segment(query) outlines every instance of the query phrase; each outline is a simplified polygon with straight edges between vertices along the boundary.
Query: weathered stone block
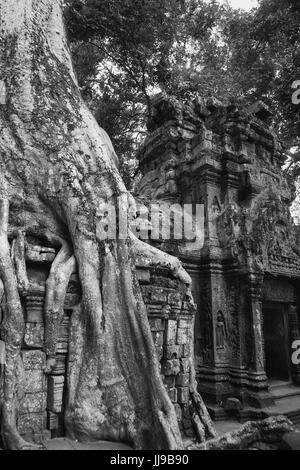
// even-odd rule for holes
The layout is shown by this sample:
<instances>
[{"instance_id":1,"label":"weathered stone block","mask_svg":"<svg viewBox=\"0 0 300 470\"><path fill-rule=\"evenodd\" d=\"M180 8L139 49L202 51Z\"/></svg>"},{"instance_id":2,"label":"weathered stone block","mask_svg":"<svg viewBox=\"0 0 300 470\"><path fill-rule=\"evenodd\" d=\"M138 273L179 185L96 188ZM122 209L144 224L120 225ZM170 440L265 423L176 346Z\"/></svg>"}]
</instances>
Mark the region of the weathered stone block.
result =
<instances>
[{"instance_id":1,"label":"weathered stone block","mask_svg":"<svg viewBox=\"0 0 300 470\"><path fill-rule=\"evenodd\" d=\"M164 347L164 357L167 359L178 358L182 357L183 350L183 346L179 345L167 345L165 346Z\"/></svg>"},{"instance_id":2,"label":"weathered stone block","mask_svg":"<svg viewBox=\"0 0 300 470\"><path fill-rule=\"evenodd\" d=\"M178 359L170 359L172 360L167 360L163 361L162 366L162 374L167 376L168 375L175 375L179 374L180 370L180 364Z\"/></svg>"},{"instance_id":3,"label":"weathered stone block","mask_svg":"<svg viewBox=\"0 0 300 470\"><path fill-rule=\"evenodd\" d=\"M57 353L62 354L67 354L68 350L69 330L70 321L70 317L66 315L65 315L61 324L59 328L59 337L57 345Z\"/></svg>"},{"instance_id":4,"label":"weathered stone block","mask_svg":"<svg viewBox=\"0 0 300 470\"><path fill-rule=\"evenodd\" d=\"M154 331L156 332L152 332L153 342L154 340L154 345L158 347L162 347L163 345L164 334L163 331Z\"/></svg>"},{"instance_id":5,"label":"weathered stone block","mask_svg":"<svg viewBox=\"0 0 300 470\"><path fill-rule=\"evenodd\" d=\"M163 331L165 327L163 323L163 320L159 318L150 318L149 321L151 331L160 332L158 331Z\"/></svg>"},{"instance_id":6,"label":"weathered stone block","mask_svg":"<svg viewBox=\"0 0 300 470\"><path fill-rule=\"evenodd\" d=\"M155 275L151 275L151 281L152 285L155 285L171 289L176 289L177 291L179 284L180 286L180 281L173 279L168 278L170 277L164 277L169 275L168 269L164 271L162 276L158 275L158 270L156 269Z\"/></svg>"},{"instance_id":7,"label":"weathered stone block","mask_svg":"<svg viewBox=\"0 0 300 470\"><path fill-rule=\"evenodd\" d=\"M44 323L44 295L38 296L29 295L26 299L26 319L27 323Z\"/></svg>"},{"instance_id":8,"label":"weathered stone block","mask_svg":"<svg viewBox=\"0 0 300 470\"><path fill-rule=\"evenodd\" d=\"M67 355L65 354L56 354L56 363L51 373L51 375L61 375L65 374L66 370L66 365Z\"/></svg>"},{"instance_id":9,"label":"weathered stone block","mask_svg":"<svg viewBox=\"0 0 300 470\"><path fill-rule=\"evenodd\" d=\"M182 298L180 293L176 292L172 292L168 294L168 304L173 307L180 309L181 309L182 303Z\"/></svg>"},{"instance_id":10,"label":"weathered stone block","mask_svg":"<svg viewBox=\"0 0 300 470\"><path fill-rule=\"evenodd\" d=\"M234 397L228 397L225 401L224 405L223 406L224 409L229 412L239 411L243 409L243 406L241 402L238 398Z\"/></svg>"},{"instance_id":11,"label":"weathered stone block","mask_svg":"<svg viewBox=\"0 0 300 470\"><path fill-rule=\"evenodd\" d=\"M181 370L184 373L188 373L190 370L190 358L181 358L180 362Z\"/></svg>"},{"instance_id":12,"label":"weathered stone block","mask_svg":"<svg viewBox=\"0 0 300 470\"><path fill-rule=\"evenodd\" d=\"M163 381L166 387L167 388L171 388L175 387L175 380L176 376L172 375L166 375L168 376L163 376Z\"/></svg>"},{"instance_id":13,"label":"weathered stone block","mask_svg":"<svg viewBox=\"0 0 300 470\"><path fill-rule=\"evenodd\" d=\"M187 403L189 398L189 388L187 387L177 387L177 399L178 403L183 404Z\"/></svg>"},{"instance_id":14,"label":"weathered stone block","mask_svg":"<svg viewBox=\"0 0 300 470\"><path fill-rule=\"evenodd\" d=\"M184 345L189 342L189 330L185 328L178 328L177 331L176 343Z\"/></svg>"},{"instance_id":15,"label":"weathered stone block","mask_svg":"<svg viewBox=\"0 0 300 470\"><path fill-rule=\"evenodd\" d=\"M185 358L189 358L191 355L191 343L189 340L189 342L183 345L182 346L182 357Z\"/></svg>"},{"instance_id":16,"label":"weathered stone block","mask_svg":"<svg viewBox=\"0 0 300 470\"><path fill-rule=\"evenodd\" d=\"M62 340L67 340L69 336L69 330L70 318L68 315L64 315L62 322L59 328L59 338Z\"/></svg>"},{"instance_id":17,"label":"weathered stone block","mask_svg":"<svg viewBox=\"0 0 300 470\"><path fill-rule=\"evenodd\" d=\"M185 373L179 373L176 378L176 386L184 387L188 387L189 386L189 382L190 378L189 373L183 374Z\"/></svg>"},{"instance_id":18,"label":"weathered stone block","mask_svg":"<svg viewBox=\"0 0 300 470\"><path fill-rule=\"evenodd\" d=\"M45 353L41 351L37 350L22 350L21 354L22 356L25 370L28 369L32 370L35 369L42 369L45 367L46 359Z\"/></svg>"},{"instance_id":19,"label":"weathered stone block","mask_svg":"<svg viewBox=\"0 0 300 470\"><path fill-rule=\"evenodd\" d=\"M183 301L182 304L182 312L188 314L189 314L189 313L193 306L190 302L186 301ZM184 320L182 321L186 321L188 320ZM183 325L182 327L184 327Z\"/></svg>"},{"instance_id":20,"label":"weathered stone block","mask_svg":"<svg viewBox=\"0 0 300 470\"><path fill-rule=\"evenodd\" d=\"M42 323L26 323L25 328L24 341L24 345L29 348L42 348L44 343L44 327Z\"/></svg>"},{"instance_id":21,"label":"weathered stone block","mask_svg":"<svg viewBox=\"0 0 300 470\"><path fill-rule=\"evenodd\" d=\"M27 245L26 250L25 256L27 261L37 262L42 263L46 262L51 263L54 261L56 254L55 249L39 246Z\"/></svg>"},{"instance_id":22,"label":"weathered stone block","mask_svg":"<svg viewBox=\"0 0 300 470\"><path fill-rule=\"evenodd\" d=\"M43 324L44 323L44 319L43 310L35 310L31 309L33 310L27 310L27 314L26 319L27 323L39 323Z\"/></svg>"},{"instance_id":23,"label":"weathered stone block","mask_svg":"<svg viewBox=\"0 0 300 470\"><path fill-rule=\"evenodd\" d=\"M57 353L62 354L67 354L68 350L68 341L64 340L66 341L59 340L57 343Z\"/></svg>"},{"instance_id":24,"label":"weathered stone block","mask_svg":"<svg viewBox=\"0 0 300 470\"><path fill-rule=\"evenodd\" d=\"M46 429L46 412L41 412L39 413L34 413L20 414L19 413L17 426L19 431L22 435L41 432L42 430Z\"/></svg>"},{"instance_id":25,"label":"weathered stone block","mask_svg":"<svg viewBox=\"0 0 300 470\"><path fill-rule=\"evenodd\" d=\"M180 315L181 311L179 308L171 307L171 312L170 312L172 317L175 318L179 317L177 316Z\"/></svg>"},{"instance_id":26,"label":"weathered stone block","mask_svg":"<svg viewBox=\"0 0 300 470\"><path fill-rule=\"evenodd\" d=\"M43 412L46 408L46 394L43 390L42 392L31 393L25 394L25 395L22 400L20 406L20 413L22 414L35 413Z\"/></svg>"},{"instance_id":27,"label":"weathered stone block","mask_svg":"<svg viewBox=\"0 0 300 470\"><path fill-rule=\"evenodd\" d=\"M191 322L191 320L189 319L180 319L178 322L178 327L184 329L188 329L192 327Z\"/></svg>"},{"instance_id":28,"label":"weathered stone block","mask_svg":"<svg viewBox=\"0 0 300 470\"><path fill-rule=\"evenodd\" d=\"M177 330L177 321L175 320L168 320L167 323L165 333L165 341L164 339L165 344L169 345L171 344L175 344L176 340Z\"/></svg>"},{"instance_id":29,"label":"weathered stone block","mask_svg":"<svg viewBox=\"0 0 300 470\"><path fill-rule=\"evenodd\" d=\"M137 274L138 280L141 284L149 284L150 282L150 272L151 271L142 269L138 269L136 270Z\"/></svg>"},{"instance_id":30,"label":"weathered stone block","mask_svg":"<svg viewBox=\"0 0 300 470\"><path fill-rule=\"evenodd\" d=\"M28 369L25 371L24 392L27 393L33 393L45 391L46 385L46 377L43 371L42 370L34 369L32 370Z\"/></svg>"},{"instance_id":31,"label":"weathered stone block","mask_svg":"<svg viewBox=\"0 0 300 470\"><path fill-rule=\"evenodd\" d=\"M140 286L143 298L145 303L150 303L151 293L151 287L149 286L142 285Z\"/></svg>"},{"instance_id":32,"label":"weathered stone block","mask_svg":"<svg viewBox=\"0 0 300 470\"><path fill-rule=\"evenodd\" d=\"M172 315L172 310L170 306L169 305L165 305L162 307L161 314L163 319L168 319L170 315L171 313Z\"/></svg>"},{"instance_id":33,"label":"weathered stone block","mask_svg":"<svg viewBox=\"0 0 300 470\"><path fill-rule=\"evenodd\" d=\"M64 382L64 376L50 376L48 380L48 387L47 408L48 410L56 413L60 413L62 409L63 400Z\"/></svg>"},{"instance_id":34,"label":"weathered stone block","mask_svg":"<svg viewBox=\"0 0 300 470\"><path fill-rule=\"evenodd\" d=\"M59 428L59 416L58 414L51 411L48 411L47 416L47 428L50 430L55 430Z\"/></svg>"},{"instance_id":35,"label":"weathered stone block","mask_svg":"<svg viewBox=\"0 0 300 470\"><path fill-rule=\"evenodd\" d=\"M36 278L32 279L30 282L29 290L30 294L30 296L43 298L44 299L46 289L45 288L45 284L46 280L41 280L39 274L41 273L38 271L34 271L34 273L36 276Z\"/></svg>"},{"instance_id":36,"label":"weathered stone block","mask_svg":"<svg viewBox=\"0 0 300 470\"><path fill-rule=\"evenodd\" d=\"M150 304L146 304L147 312L148 315L161 315L162 313L162 305L157 304L155 305Z\"/></svg>"},{"instance_id":37,"label":"weathered stone block","mask_svg":"<svg viewBox=\"0 0 300 470\"><path fill-rule=\"evenodd\" d=\"M163 304L167 303L167 297L163 289L153 287L151 293L151 303L156 304Z\"/></svg>"}]
</instances>

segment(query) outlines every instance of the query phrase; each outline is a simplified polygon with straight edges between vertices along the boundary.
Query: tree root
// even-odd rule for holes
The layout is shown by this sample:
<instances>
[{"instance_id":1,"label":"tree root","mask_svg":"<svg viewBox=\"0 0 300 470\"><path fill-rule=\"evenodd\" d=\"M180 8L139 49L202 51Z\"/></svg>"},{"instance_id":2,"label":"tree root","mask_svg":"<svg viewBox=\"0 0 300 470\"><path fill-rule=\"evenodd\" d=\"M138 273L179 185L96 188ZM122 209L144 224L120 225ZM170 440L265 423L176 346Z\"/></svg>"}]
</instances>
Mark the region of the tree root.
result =
<instances>
[{"instance_id":1,"label":"tree root","mask_svg":"<svg viewBox=\"0 0 300 470\"><path fill-rule=\"evenodd\" d=\"M10 248L7 236L8 226L9 204L7 200L0 200L0 265L1 287L3 287L5 301L2 305L3 309L3 320L1 326L1 337L5 350L6 363L1 365L1 379L3 386L3 397L1 397L1 435L4 447L13 450L39 449L40 447L24 440L20 435L17 429L17 417L19 404L23 395L23 365L20 354L24 333L24 320L20 296L27 296L29 285L25 260L25 233L18 230ZM74 270L76 261L67 243L59 238L61 248L52 265L46 285L45 314L45 350L47 357L45 372L50 373L55 365L55 359L59 326L63 317L63 306L70 277Z\"/></svg>"},{"instance_id":2,"label":"tree root","mask_svg":"<svg viewBox=\"0 0 300 470\"><path fill-rule=\"evenodd\" d=\"M200 443L204 442L208 439L215 438L217 434L213 426L211 419L204 403L196 388L191 386L190 389L190 399L189 401L190 413L193 425L197 439Z\"/></svg>"},{"instance_id":3,"label":"tree root","mask_svg":"<svg viewBox=\"0 0 300 470\"><path fill-rule=\"evenodd\" d=\"M66 408L66 424L70 436L80 440L108 440L125 442L137 449L176 449L183 448L182 441L174 408L167 394L159 372L159 366L145 309L134 267L132 263L130 242L121 240L103 245L101 251L94 240L87 239L80 231L72 234L82 290L81 334L72 335L70 343L69 364L68 381L69 395Z\"/></svg>"},{"instance_id":4,"label":"tree root","mask_svg":"<svg viewBox=\"0 0 300 470\"><path fill-rule=\"evenodd\" d=\"M101 252L97 244L81 235L73 238L83 292L83 323L85 330L83 370L76 376L84 393L89 397L91 385L89 374L90 366L93 362L94 374L99 382L91 400L100 401L98 406L108 423L97 429L97 437L128 442L139 448L152 448L154 442L160 442L157 448L172 449L183 448L174 409L161 380L151 334L138 283L135 276L130 253L134 252L136 256L143 256L151 266L161 266L168 269L173 276L181 280L190 294L190 278L178 260L132 237L132 242L120 242L116 244L105 244L105 251ZM23 440L16 428L17 409L20 398L22 367L19 355L24 332L24 320L19 296L26 296L28 288L24 251L25 234L19 230L11 248L12 260L7 238L8 204L2 203L2 227L0 234L1 250L0 255L0 273L4 286L6 302L4 327L7 361L4 372L5 394L2 405L2 437L5 447L11 449L29 449L37 447ZM71 246L60 238L61 248L52 264L46 284L45 313L45 350L47 358L45 373L51 373L55 364L59 326L63 317L63 309L67 288L76 263ZM209 416L196 388L193 358L191 362L190 398L189 405L195 432L200 442L215 435ZM114 360L119 362L121 382L127 391L118 405L123 418L112 412L111 405L115 401L113 390L118 390L119 385L113 386L109 394L105 383L114 383L117 378L109 379L114 373ZM148 408L142 421L138 423L137 416L143 414L138 403L139 391L143 389L145 380L149 381L148 392L144 391L143 403L148 403ZM148 436L150 431L141 422L151 422L161 435L161 440ZM78 420L80 428L94 425L82 416ZM137 386L133 386L130 377L133 370L139 378ZM71 425L75 428L74 437L79 437L73 417L71 413ZM135 351L141 351L138 360L132 356L132 344ZM77 400L76 385L71 384L73 399ZM79 396L78 409L84 408L84 398ZM119 430L115 424L123 422ZM101 275L99 279L99 265Z\"/></svg>"},{"instance_id":5,"label":"tree root","mask_svg":"<svg viewBox=\"0 0 300 470\"><path fill-rule=\"evenodd\" d=\"M278 446L284 434L290 432L294 431L293 425L285 416L270 417L262 421L248 422L235 431L223 435L217 438L206 441L201 444L188 446L188 450L247 450L257 443L264 443Z\"/></svg>"},{"instance_id":6,"label":"tree root","mask_svg":"<svg viewBox=\"0 0 300 470\"><path fill-rule=\"evenodd\" d=\"M177 258L173 256L161 251L154 247L140 240L130 233L130 238L132 243L133 251L136 257L143 257L143 263L147 266L159 266L167 268L174 277L182 281L186 286L191 286L191 279L188 273L186 272L181 263Z\"/></svg>"},{"instance_id":7,"label":"tree root","mask_svg":"<svg viewBox=\"0 0 300 470\"><path fill-rule=\"evenodd\" d=\"M51 266L50 273L46 283L45 314L45 344L44 349L47 357L46 366L44 370L47 374L51 373L56 363L56 353L59 329L64 313L64 302L70 277L74 271L76 265L76 261L67 242L62 242L62 246Z\"/></svg>"},{"instance_id":8,"label":"tree root","mask_svg":"<svg viewBox=\"0 0 300 470\"><path fill-rule=\"evenodd\" d=\"M1 115L1 194L9 194L15 205L11 218L17 227L24 226L34 237L46 227L53 233L71 239L77 262L82 291L82 321L83 337L82 358L71 395L74 399L68 408L72 423L72 432L82 437L129 441L137 448L180 449L183 445L175 411L163 383L145 307L132 260L132 250L128 240L105 242L97 237L98 227L101 221L100 206L111 203L117 208L117 197L124 195L124 210L135 209L133 199L129 197L117 167L116 156L111 142L105 131L101 129L81 98L71 63L64 30L61 2L48 0L40 2L21 2L21 13L15 22L9 0L0 1L6 7L1 10L2 37L11 50L11 54L0 53L1 66L10 70L16 79L7 83L7 96L14 98L5 102L5 111ZM8 201L0 203L0 276L4 282L6 303L2 338L6 343L7 361L4 373L2 434L6 448L23 448L16 429L19 378L16 366L23 338L24 326L20 295L26 295L26 279L24 275L22 236L17 237L13 251L17 253L13 268L7 236ZM47 371L52 371L57 345L57 330L62 317L64 298L73 260L71 251L63 246L52 267L46 288L46 337ZM165 264L174 275L189 285L190 280L178 261L148 246L150 263ZM55 124L49 115L62 117ZM38 66L42 64L47 73L40 73ZM33 60L38 67L30 67ZM17 34L11 35L12 27ZM37 102L36 95L43 98Z\"/></svg>"},{"instance_id":9,"label":"tree root","mask_svg":"<svg viewBox=\"0 0 300 470\"><path fill-rule=\"evenodd\" d=\"M23 297L27 295L29 287L29 281L27 275L25 257L25 233L18 229L16 236L13 241L12 245L11 254L13 264L15 268L15 272L16 274L19 294Z\"/></svg>"},{"instance_id":10,"label":"tree root","mask_svg":"<svg viewBox=\"0 0 300 470\"><path fill-rule=\"evenodd\" d=\"M4 446L8 449L26 449L34 447L25 441L20 435L17 429L17 412L22 391L20 384L22 375L22 362L20 357L20 353L24 332L24 319L19 295L17 279L11 256L7 233L8 231L9 203L7 199L0 199L0 274L4 287L5 295L4 316L1 327L1 335L5 345L6 364L5 364L2 378L3 388L3 393L1 407L1 435ZM20 272L20 264L16 271Z\"/></svg>"},{"instance_id":11,"label":"tree root","mask_svg":"<svg viewBox=\"0 0 300 470\"><path fill-rule=\"evenodd\" d=\"M180 261L176 258L153 247L142 241L137 239L132 233L131 238L133 245L134 256L143 257L143 264L151 266L160 266L168 269L173 276L183 282L187 287L187 295L189 295L191 303L193 300L190 289L191 285L191 279L187 272L184 269ZM197 384L195 374L194 356L192 352L190 363L190 380L189 403L189 409L192 422L199 443L218 436L213 426L211 418L201 397L197 390ZM194 343L193 332L194 328L192 325L191 347L191 351L193 351Z\"/></svg>"},{"instance_id":12,"label":"tree root","mask_svg":"<svg viewBox=\"0 0 300 470\"><path fill-rule=\"evenodd\" d=\"M190 367L190 380L189 401L190 413L197 438L200 443L204 442L209 439L217 437L217 434L214 428L212 421L205 405L202 398L197 390L197 386L195 366L194 357L194 323L192 327L191 344L191 352Z\"/></svg>"}]
</instances>

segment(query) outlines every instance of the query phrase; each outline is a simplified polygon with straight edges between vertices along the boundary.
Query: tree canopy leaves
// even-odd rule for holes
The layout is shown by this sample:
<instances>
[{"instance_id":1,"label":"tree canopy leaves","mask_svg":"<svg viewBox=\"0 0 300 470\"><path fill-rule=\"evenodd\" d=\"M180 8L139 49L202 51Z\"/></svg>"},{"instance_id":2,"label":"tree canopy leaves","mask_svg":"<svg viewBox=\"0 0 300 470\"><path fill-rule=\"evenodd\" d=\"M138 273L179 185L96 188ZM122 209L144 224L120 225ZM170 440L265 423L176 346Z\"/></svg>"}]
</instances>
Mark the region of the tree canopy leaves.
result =
<instances>
[{"instance_id":1,"label":"tree canopy leaves","mask_svg":"<svg viewBox=\"0 0 300 470\"><path fill-rule=\"evenodd\" d=\"M151 115L151 96L162 89L182 99L199 94L203 96L215 95L222 100L240 99L247 105L259 100L265 101L271 107L274 127L288 146L297 148L299 141L300 122L299 115L300 106L292 103L292 82L300 78L300 47L299 43L300 5L298 0L260 0L259 7L248 12L234 9L216 0L72 0L66 13L73 57L83 95L94 112L99 124L108 131L120 157L124 175L129 186L136 166L134 158L136 148L146 135L146 123ZM298 175L298 164L288 166ZM290 158L297 156L295 151Z\"/></svg>"}]
</instances>

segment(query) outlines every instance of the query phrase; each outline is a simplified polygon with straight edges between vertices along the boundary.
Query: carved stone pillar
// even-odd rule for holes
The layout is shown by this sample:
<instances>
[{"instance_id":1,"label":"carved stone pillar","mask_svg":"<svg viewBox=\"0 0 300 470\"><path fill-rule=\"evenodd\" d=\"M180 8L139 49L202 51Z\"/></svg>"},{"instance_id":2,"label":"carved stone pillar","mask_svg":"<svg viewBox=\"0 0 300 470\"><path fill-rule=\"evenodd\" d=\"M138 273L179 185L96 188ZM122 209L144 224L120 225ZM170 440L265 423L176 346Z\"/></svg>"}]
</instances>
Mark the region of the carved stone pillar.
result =
<instances>
[{"instance_id":1,"label":"carved stone pillar","mask_svg":"<svg viewBox=\"0 0 300 470\"><path fill-rule=\"evenodd\" d=\"M43 349L44 337L44 294L43 290L35 292L32 289L30 293L26 299L26 321L25 325L24 346L28 348L39 349Z\"/></svg>"},{"instance_id":2,"label":"carved stone pillar","mask_svg":"<svg viewBox=\"0 0 300 470\"><path fill-rule=\"evenodd\" d=\"M274 404L274 400L268 391L268 380L265 371L265 360L264 347L263 328L262 299L263 275L259 273L250 273L248 276L248 300L250 320L251 330L249 334L251 338L251 351L249 351L250 366L248 372L248 385L249 393L248 400L250 405L260 408L266 406L270 406Z\"/></svg>"},{"instance_id":3,"label":"carved stone pillar","mask_svg":"<svg viewBox=\"0 0 300 470\"><path fill-rule=\"evenodd\" d=\"M200 298L200 309L201 319L200 323L203 340L203 363L197 369L197 376L199 385L199 389L202 394L210 403L221 404L225 398L231 394L231 385L229 381L229 363L230 353L229 334L224 277L221 264L216 261L211 261L206 264L201 266L200 283L201 287Z\"/></svg>"},{"instance_id":4,"label":"carved stone pillar","mask_svg":"<svg viewBox=\"0 0 300 470\"><path fill-rule=\"evenodd\" d=\"M199 326L201 330L203 362L197 369L197 375L200 391L207 401L219 405L231 394L231 385L229 381L229 363L230 351L226 288L226 282L222 263L223 253L218 233L217 221L222 211L222 193L223 167L220 161L216 156L213 149L208 149L199 153L198 176L201 199L205 205L205 238L199 265L200 301L199 313L200 317ZM194 149L197 154L197 149Z\"/></svg>"}]
</instances>

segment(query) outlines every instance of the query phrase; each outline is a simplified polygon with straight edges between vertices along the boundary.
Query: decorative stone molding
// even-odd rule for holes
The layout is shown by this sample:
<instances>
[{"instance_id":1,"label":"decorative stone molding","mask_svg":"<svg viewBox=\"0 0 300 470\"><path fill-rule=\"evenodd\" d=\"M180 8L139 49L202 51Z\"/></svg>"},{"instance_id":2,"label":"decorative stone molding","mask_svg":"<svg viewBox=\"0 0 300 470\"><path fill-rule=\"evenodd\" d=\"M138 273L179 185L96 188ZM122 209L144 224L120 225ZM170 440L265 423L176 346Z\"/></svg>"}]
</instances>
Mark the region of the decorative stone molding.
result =
<instances>
[{"instance_id":1,"label":"decorative stone molding","mask_svg":"<svg viewBox=\"0 0 300 470\"><path fill-rule=\"evenodd\" d=\"M227 105L215 99L197 99L184 103L161 93L153 101L152 117L148 127L150 132L138 154L142 177L136 189L137 196L146 201L170 200L169 172L172 167L172 202L182 203L205 204L205 235L203 248L195 252L183 244L169 244L161 240L160 248L166 251L172 250L183 261L193 280L193 294L197 304L195 327L195 349L199 389L209 403L220 404L230 396L238 397L244 406L251 405L259 408L272 401L265 369L264 329L262 310L266 303L289 304L295 301L296 292L300 285L300 263L299 232L293 223L289 208L295 194L293 186L281 168L285 158L284 149L277 137L269 126L270 114L266 105L261 101L247 110L234 103ZM225 348L218 347L218 314L221 310L229 341L224 342ZM296 312L289 314L289 330L295 329L296 318L299 322L299 301ZM293 367L293 379L297 382L297 373Z\"/></svg>"}]
</instances>

